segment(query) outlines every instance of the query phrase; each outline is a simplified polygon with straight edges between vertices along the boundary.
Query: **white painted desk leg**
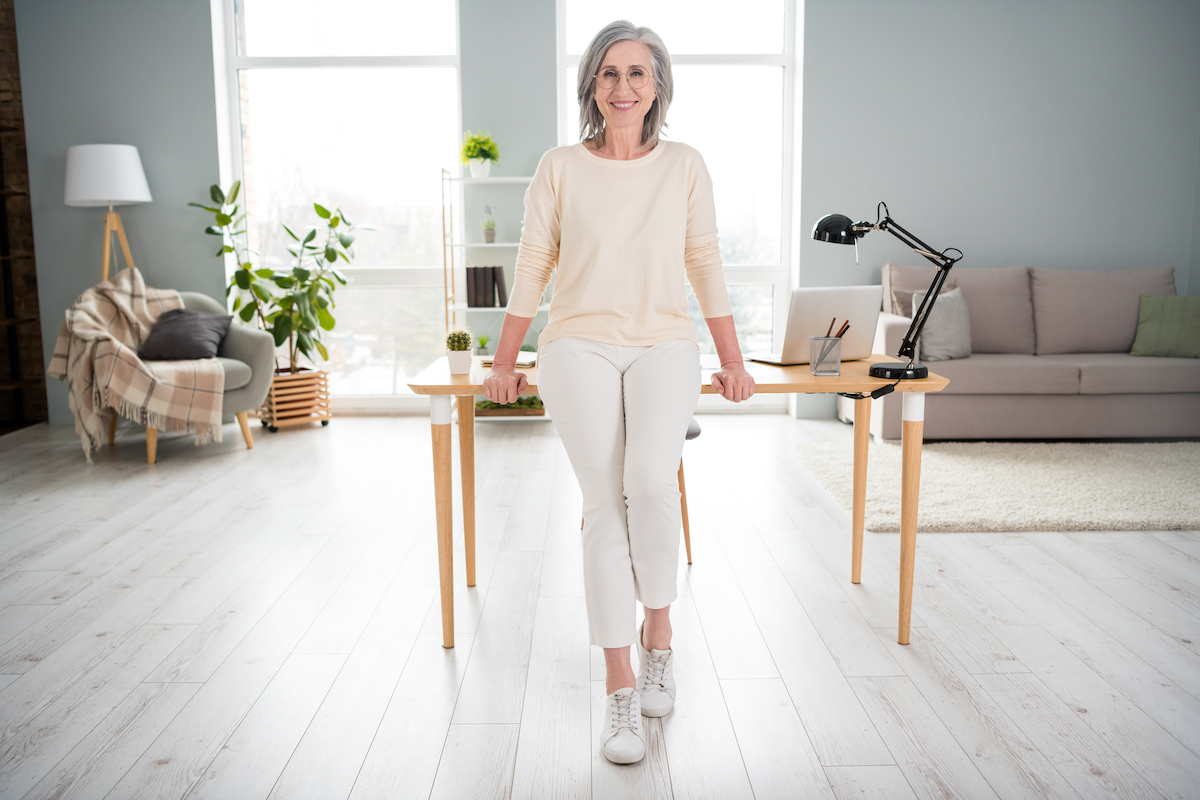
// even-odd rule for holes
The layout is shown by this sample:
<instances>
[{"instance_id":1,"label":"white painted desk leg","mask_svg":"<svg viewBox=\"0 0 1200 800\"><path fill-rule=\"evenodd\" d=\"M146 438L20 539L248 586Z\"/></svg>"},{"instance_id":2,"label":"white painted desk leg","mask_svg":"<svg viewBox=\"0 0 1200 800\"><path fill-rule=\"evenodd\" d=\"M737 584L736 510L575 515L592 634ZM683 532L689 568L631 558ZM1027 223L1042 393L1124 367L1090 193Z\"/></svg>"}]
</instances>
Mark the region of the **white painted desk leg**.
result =
<instances>
[{"instance_id":1,"label":"white painted desk leg","mask_svg":"<svg viewBox=\"0 0 1200 800\"><path fill-rule=\"evenodd\" d=\"M916 543L917 522L925 397L925 393L903 392L902 397L902 486L901 509L900 582L898 644L909 644Z\"/></svg>"},{"instance_id":2,"label":"white painted desk leg","mask_svg":"<svg viewBox=\"0 0 1200 800\"><path fill-rule=\"evenodd\" d=\"M474 436L475 396L458 396L458 417L460 444L460 463L464 527L464 538L467 585L472 587L476 585L475 562L475 495Z\"/></svg>"},{"instance_id":3,"label":"white painted desk leg","mask_svg":"<svg viewBox=\"0 0 1200 800\"><path fill-rule=\"evenodd\" d=\"M452 498L451 409L451 395L431 395L430 410L431 422L439 569L444 649L454 647L453 592Z\"/></svg>"},{"instance_id":4,"label":"white painted desk leg","mask_svg":"<svg viewBox=\"0 0 1200 800\"><path fill-rule=\"evenodd\" d=\"M853 584L859 584L861 577L861 565L865 510L865 496L870 428L871 398L867 397L855 400L854 421L854 437L852 515L852 564L851 579Z\"/></svg>"}]
</instances>

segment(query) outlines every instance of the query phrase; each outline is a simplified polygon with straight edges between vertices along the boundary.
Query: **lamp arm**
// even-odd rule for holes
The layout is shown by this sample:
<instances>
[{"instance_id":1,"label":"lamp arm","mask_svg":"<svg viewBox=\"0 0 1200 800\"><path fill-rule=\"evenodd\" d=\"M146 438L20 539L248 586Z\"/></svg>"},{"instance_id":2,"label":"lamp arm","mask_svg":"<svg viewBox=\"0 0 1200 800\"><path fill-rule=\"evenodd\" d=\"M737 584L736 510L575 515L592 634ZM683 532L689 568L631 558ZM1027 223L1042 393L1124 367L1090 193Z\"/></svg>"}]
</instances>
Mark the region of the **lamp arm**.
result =
<instances>
[{"instance_id":1,"label":"lamp arm","mask_svg":"<svg viewBox=\"0 0 1200 800\"><path fill-rule=\"evenodd\" d=\"M917 253L933 263L938 269L930 288L921 303L903 340L897 355L902 358L913 359L915 355L915 348L928 316L951 268L962 257L953 258L935 250L899 225L890 216L886 216L874 225L864 223L854 226L855 230L882 230L890 233Z\"/></svg>"}]
</instances>

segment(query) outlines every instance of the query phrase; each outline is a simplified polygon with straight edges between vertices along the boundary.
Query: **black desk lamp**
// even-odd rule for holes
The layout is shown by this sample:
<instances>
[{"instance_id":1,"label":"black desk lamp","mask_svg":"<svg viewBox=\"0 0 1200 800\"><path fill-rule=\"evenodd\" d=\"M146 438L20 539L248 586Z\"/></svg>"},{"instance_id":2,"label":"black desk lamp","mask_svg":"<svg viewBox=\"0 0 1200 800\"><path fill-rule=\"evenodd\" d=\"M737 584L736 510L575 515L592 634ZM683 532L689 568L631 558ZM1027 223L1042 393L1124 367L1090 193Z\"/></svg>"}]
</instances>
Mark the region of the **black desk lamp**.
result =
<instances>
[{"instance_id":1,"label":"black desk lamp","mask_svg":"<svg viewBox=\"0 0 1200 800\"><path fill-rule=\"evenodd\" d=\"M883 362L871 365L870 376L897 380L926 378L928 374L928 367L914 363L915 347L928 316L952 266L964 256L956 247L937 252L890 219L886 204L881 201L877 207L877 221L873 224L866 222L853 223L845 215L833 214L821 218L814 227L811 238L821 241L855 245L869 230L887 231L935 265L938 270L932 283L910 325L897 356L908 359L907 363ZM957 257L948 256L949 251L958 253Z\"/></svg>"}]
</instances>

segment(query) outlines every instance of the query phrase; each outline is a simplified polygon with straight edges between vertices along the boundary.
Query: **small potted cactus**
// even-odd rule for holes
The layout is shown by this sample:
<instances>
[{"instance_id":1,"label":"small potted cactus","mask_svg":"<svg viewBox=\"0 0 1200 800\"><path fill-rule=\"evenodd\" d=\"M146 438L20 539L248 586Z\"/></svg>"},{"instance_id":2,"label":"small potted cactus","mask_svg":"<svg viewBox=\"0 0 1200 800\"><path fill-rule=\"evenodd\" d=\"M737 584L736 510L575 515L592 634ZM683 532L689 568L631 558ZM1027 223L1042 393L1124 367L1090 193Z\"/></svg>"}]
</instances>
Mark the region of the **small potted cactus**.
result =
<instances>
[{"instance_id":1,"label":"small potted cactus","mask_svg":"<svg viewBox=\"0 0 1200 800\"><path fill-rule=\"evenodd\" d=\"M450 374L455 375L465 375L470 373L472 361L472 333L469 329L454 328L446 336L447 352Z\"/></svg>"},{"instance_id":2,"label":"small potted cactus","mask_svg":"<svg viewBox=\"0 0 1200 800\"><path fill-rule=\"evenodd\" d=\"M484 209L485 216L482 222L482 226L485 242L490 243L495 242L496 228L496 222L492 215L495 209L490 205L486 205Z\"/></svg>"}]
</instances>

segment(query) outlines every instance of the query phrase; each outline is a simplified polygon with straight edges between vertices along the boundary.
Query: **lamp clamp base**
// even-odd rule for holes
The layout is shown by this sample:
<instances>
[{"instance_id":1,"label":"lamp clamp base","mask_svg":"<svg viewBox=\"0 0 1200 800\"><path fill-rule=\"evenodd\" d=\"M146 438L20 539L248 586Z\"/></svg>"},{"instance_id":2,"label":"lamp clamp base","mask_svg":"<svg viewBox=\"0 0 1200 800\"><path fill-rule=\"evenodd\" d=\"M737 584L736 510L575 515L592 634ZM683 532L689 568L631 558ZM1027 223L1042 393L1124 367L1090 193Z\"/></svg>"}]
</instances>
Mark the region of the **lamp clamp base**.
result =
<instances>
[{"instance_id":1,"label":"lamp clamp base","mask_svg":"<svg viewBox=\"0 0 1200 800\"><path fill-rule=\"evenodd\" d=\"M905 380L920 379L928 377L929 371L926 366L919 364L911 365L905 362L882 362L871 365L869 373L871 377L893 380Z\"/></svg>"}]
</instances>

